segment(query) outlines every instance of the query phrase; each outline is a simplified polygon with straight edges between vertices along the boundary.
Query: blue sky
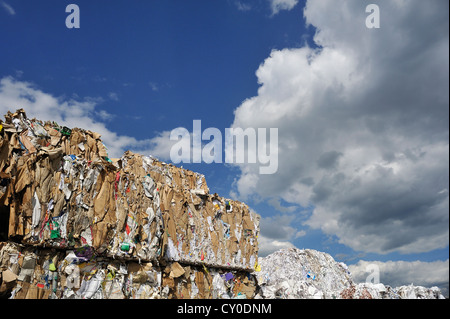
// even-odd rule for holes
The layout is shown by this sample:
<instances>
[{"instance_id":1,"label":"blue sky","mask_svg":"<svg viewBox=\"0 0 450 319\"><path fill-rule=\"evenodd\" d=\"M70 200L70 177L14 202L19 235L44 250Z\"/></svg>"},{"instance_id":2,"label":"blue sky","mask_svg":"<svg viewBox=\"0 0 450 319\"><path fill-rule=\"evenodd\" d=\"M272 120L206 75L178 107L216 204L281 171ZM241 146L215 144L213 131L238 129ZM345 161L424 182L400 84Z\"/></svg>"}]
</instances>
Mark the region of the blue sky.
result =
<instances>
[{"instance_id":1,"label":"blue sky","mask_svg":"<svg viewBox=\"0 0 450 319\"><path fill-rule=\"evenodd\" d=\"M255 2L255 10L240 12L233 1L169 1L127 2L121 1L85 3L79 2L81 14L81 28L77 30L65 28L65 6L70 2L46 2L16 1L12 3L19 14L8 16L3 11L2 26L4 43L14 43L9 49L1 69L4 74L13 74L17 69L24 72L24 79L32 79L44 88L56 95L100 96L106 97L113 92L119 101L109 100L98 107L116 115L109 125L122 134L131 132L126 124L131 122L134 129L132 135L149 135L144 115L150 114L158 120L151 120L155 131L162 131L169 127L186 126L195 118L202 118L209 126L222 127L230 125L233 119L233 110L246 98L256 94L257 86L255 71L272 49L301 45L304 41L302 37L305 29L300 6L285 14L270 18L270 7L263 1ZM142 117L137 123L134 117Z\"/></svg>"},{"instance_id":2,"label":"blue sky","mask_svg":"<svg viewBox=\"0 0 450 319\"><path fill-rule=\"evenodd\" d=\"M110 152L117 156L129 148L145 154L153 154L167 161L167 133L178 126L192 131L192 120L201 119L203 128L215 127L222 131L230 127L277 127L279 131L279 171L272 176L258 176L253 165L183 164L187 168L205 174L211 191L242 200L262 216L260 246L264 254L285 247L311 248L330 253L336 260L353 264L356 272L360 260L386 262L421 262L431 271L442 260L447 269L439 269L439 277L430 281L422 269L410 275L415 283L448 288L448 163L448 140L448 2L431 0L426 6L414 0L400 8L398 1L305 1L301 0L139 1L46 1L0 0L0 113L24 107L28 114L44 120L57 119L71 125L100 131ZM380 3L381 29L367 29L364 22L368 14L364 10L368 3ZM66 5L76 3L80 9L80 29L66 29ZM397 270L383 270L386 283L405 284L395 278L404 270L400 264Z\"/></svg>"}]
</instances>

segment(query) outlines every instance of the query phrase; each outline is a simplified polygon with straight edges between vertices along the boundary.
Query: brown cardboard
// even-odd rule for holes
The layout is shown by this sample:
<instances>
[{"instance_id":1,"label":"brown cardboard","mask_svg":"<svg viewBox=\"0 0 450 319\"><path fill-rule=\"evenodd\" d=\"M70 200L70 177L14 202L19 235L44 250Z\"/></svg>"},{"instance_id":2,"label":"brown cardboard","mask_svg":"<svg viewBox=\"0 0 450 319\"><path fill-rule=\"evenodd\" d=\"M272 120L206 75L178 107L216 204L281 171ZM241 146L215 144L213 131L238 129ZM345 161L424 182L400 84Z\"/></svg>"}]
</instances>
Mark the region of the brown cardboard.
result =
<instances>
[{"instance_id":1,"label":"brown cardboard","mask_svg":"<svg viewBox=\"0 0 450 319\"><path fill-rule=\"evenodd\" d=\"M17 275L13 273L13 272L8 269L7 269L2 272L2 278L3 282L8 283L9 283L13 282L17 280Z\"/></svg>"},{"instance_id":2,"label":"brown cardboard","mask_svg":"<svg viewBox=\"0 0 450 319\"><path fill-rule=\"evenodd\" d=\"M9 237L25 244L37 247L54 247L67 250L89 245L104 256L145 261L176 262L182 265L195 265L231 269L252 270L257 260L258 247L259 217L251 212L245 204L227 199L210 193L203 175L127 151L121 158L111 161L98 133L76 128L68 131L53 122L42 123L34 119L28 121L43 127L47 133L36 139L28 139L29 127L24 123L18 133L12 123L12 118L27 119L22 109L5 116L6 121L0 134L0 174L8 177L10 181L3 194L0 193L0 203L10 207ZM33 213L33 200L36 193L41 211L38 217L36 227L32 227ZM26 138L37 151L21 150L20 137ZM12 156L14 148L16 155Z\"/></svg>"},{"instance_id":3,"label":"brown cardboard","mask_svg":"<svg viewBox=\"0 0 450 319\"><path fill-rule=\"evenodd\" d=\"M100 274L101 284L98 288L100 293L95 294L95 298L111 299L116 298L176 298L193 299L220 298L224 297L231 298L242 297L253 298L256 287L256 280L246 272L223 270L201 266L184 265L177 262L171 263L161 269L160 267L151 263L144 263L100 257L93 257L90 261L76 264L79 274L80 286L72 288L68 286L68 277L71 272L66 270L70 262L69 256L73 256L69 250L65 252L53 249L25 247L12 243L0 244L1 267L11 266L10 256L19 256L22 261L16 264L33 270L26 281L19 280L20 276L16 276L16 280L12 280L8 286L4 285L2 289L11 292L15 299L54 299L74 297L79 298L94 298L86 292L82 292L83 280L85 287ZM55 272L50 271L51 262L55 267ZM53 285L53 278L57 278L55 287ZM14 279L15 274L6 274ZM49 279L48 283L44 280L47 275Z\"/></svg>"},{"instance_id":4,"label":"brown cardboard","mask_svg":"<svg viewBox=\"0 0 450 319\"><path fill-rule=\"evenodd\" d=\"M185 271L181 265L177 262L173 262L171 265L170 269L170 273L169 276L173 278L177 278L185 274Z\"/></svg>"}]
</instances>

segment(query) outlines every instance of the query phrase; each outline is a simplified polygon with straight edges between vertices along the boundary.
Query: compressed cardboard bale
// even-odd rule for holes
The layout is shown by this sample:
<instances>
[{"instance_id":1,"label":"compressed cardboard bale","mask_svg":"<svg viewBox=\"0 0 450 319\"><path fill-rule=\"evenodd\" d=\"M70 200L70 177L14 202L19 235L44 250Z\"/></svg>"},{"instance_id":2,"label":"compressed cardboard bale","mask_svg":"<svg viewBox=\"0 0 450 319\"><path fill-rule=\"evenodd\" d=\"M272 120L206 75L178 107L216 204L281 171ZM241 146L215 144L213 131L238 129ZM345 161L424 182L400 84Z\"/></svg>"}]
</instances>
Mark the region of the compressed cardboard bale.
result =
<instances>
[{"instance_id":1,"label":"compressed cardboard bale","mask_svg":"<svg viewBox=\"0 0 450 319\"><path fill-rule=\"evenodd\" d=\"M0 130L1 146L5 151L0 159L2 181L0 191L0 199L9 210L9 238L37 247L56 247L62 249L69 249L91 246L100 254L109 257L147 261L164 260L182 263L251 270L257 262L259 222L259 216L250 211L245 204L229 200L210 193L203 175L159 161L152 157L127 152L119 159L114 160L109 159L99 134L82 129L62 127L54 122L43 122L28 118L22 109L14 113L8 112Z\"/></svg>"},{"instance_id":2,"label":"compressed cardboard bale","mask_svg":"<svg viewBox=\"0 0 450 319\"><path fill-rule=\"evenodd\" d=\"M259 227L259 217L255 214L251 213L246 205L229 200L213 195L204 196L200 205L195 206L191 196L185 196L179 191L174 190L172 194L166 190L162 195L162 201L167 212L164 216L167 234L164 244L166 256L169 260L198 264L204 263L216 267L228 267L247 270L252 269L257 261L257 239ZM230 203L234 207L227 212L225 208L225 202Z\"/></svg>"},{"instance_id":3,"label":"compressed cardboard bale","mask_svg":"<svg viewBox=\"0 0 450 319\"><path fill-rule=\"evenodd\" d=\"M152 263L147 263L139 264L131 261L128 265L128 278L131 283L130 294L131 299L160 299L161 281L161 273L160 268L152 265Z\"/></svg>"},{"instance_id":4,"label":"compressed cardboard bale","mask_svg":"<svg viewBox=\"0 0 450 319\"><path fill-rule=\"evenodd\" d=\"M257 238L259 230L259 216L251 212L245 204L233 201L209 194L209 190L203 175L160 162L153 158L127 152L121 159L121 167L129 167L134 172L135 176L140 174L145 197L152 198L155 203L154 211L160 218L160 224L163 228L161 242L161 251L166 260L192 264L203 264L216 267L228 267L248 270L252 269L257 261Z\"/></svg>"},{"instance_id":5,"label":"compressed cardboard bale","mask_svg":"<svg viewBox=\"0 0 450 319\"><path fill-rule=\"evenodd\" d=\"M121 261L97 256L86 251L78 250L72 250L64 251L52 249L40 249L35 253L36 249L10 243L2 243L0 251L1 273L8 280L8 284L2 285L2 292L7 289L12 299L117 299L160 298L160 289L161 277L159 267L154 266L150 263L141 263ZM18 265L17 270L19 274L15 274L12 265Z\"/></svg>"},{"instance_id":6,"label":"compressed cardboard bale","mask_svg":"<svg viewBox=\"0 0 450 319\"><path fill-rule=\"evenodd\" d=\"M13 286L8 287L9 289L8 293L14 298L19 299L47 299L51 293L48 278L49 261L52 260L56 263L59 257L63 253L47 249L36 251L30 247L27 248L14 243L4 243L0 251L1 259L1 268L6 269L17 276Z\"/></svg>"},{"instance_id":7,"label":"compressed cardboard bale","mask_svg":"<svg viewBox=\"0 0 450 319\"><path fill-rule=\"evenodd\" d=\"M10 218L9 237L20 236L23 243L39 246L50 245L62 248L70 248L89 245L100 251L107 251L115 235L120 233L116 229L117 220L116 203L118 197L117 180L118 170L104 154L98 151L101 142L98 134L78 129L60 128L55 122L42 125L36 120L28 120L22 109L13 114L9 113L6 117L10 122L8 134L0 132L2 137L2 146L9 145L8 140L15 140L20 130L34 136L30 141L36 149L30 149L20 145L23 155L2 160L2 166L13 174L13 179L3 182L3 176L12 175L2 171L2 202L9 206ZM142 208L142 203L137 203L138 209L139 221L143 221L148 207ZM141 257L147 259L155 258L151 253L141 253ZM48 138L48 143L40 143L42 138ZM133 195L141 198L140 192ZM9 192L12 186L15 193ZM99 154L92 154L91 149ZM137 232L142 232L142 225ZM39 142L35 137L40 136Z\"/></svg>"},{"instance_id":8,"label":"compressed cardboard bale","mask_svg":"<svg viewBox=\"0 0 450 319\"><path fill-rule=\"evenodd\" d=\"M177 262L173 262L165 267L162 273L161 295L163 298L176 299L249 299L254 297L257 285L255 277L248 272L225 269L221 269L203 266L182 265ZM183 267L183 271L174 272L174 268L178 268Z\"/></svg>"},{"instance_id":9,"label":"compressed cardboard bale","mask_svg":"<svg viewBox=\"0 0 450 319\"><path fill-rule=\"evenodd\" d=\"M159 254L162 225L161 215L159 211L159 198L158 191L150 177L146 175L142 167L142 160L127 153L118 161L119 170L115 174L113 189L115 208L116 222L114 231L115 235L107 252L108 256L112 256L132 258L146 260L155 260Z\"/></svg>"}]
</instances>

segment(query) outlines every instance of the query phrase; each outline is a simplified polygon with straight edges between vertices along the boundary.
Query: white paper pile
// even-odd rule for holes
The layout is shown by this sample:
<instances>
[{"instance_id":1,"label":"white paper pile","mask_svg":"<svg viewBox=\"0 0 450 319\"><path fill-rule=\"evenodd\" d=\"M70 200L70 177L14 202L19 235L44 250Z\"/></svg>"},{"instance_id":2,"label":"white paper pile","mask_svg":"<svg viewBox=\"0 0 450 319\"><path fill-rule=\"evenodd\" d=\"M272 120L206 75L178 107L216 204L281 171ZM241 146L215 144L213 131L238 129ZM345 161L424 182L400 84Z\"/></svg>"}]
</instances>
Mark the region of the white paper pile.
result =
<instances>
[{"instance_id":1,"label":"white paper pile","mask_svg":"<svg viewBox=\"0 0 450 319\"><path fill-rule=\"evenodd\" d=\"M309 249L302 250L295 248L290 248L277 251L266 257L259 257L260 272L255 272L260 290L256 298L279 299L445 299L438 287L428 288L412 285L395 288L379 283L355 283L345 263L335 261L329 254Z\"/></svg>"},{"instance_id":2,"label":"white paper pile","mask_svg":"<svg viewBox=\"0 0 450 319\"><path fill-rule=\"evenodd\" d=\"M347 269L340 263L338 263L328 254L309 249L301 250L294 248L287 249L278 251L264 258L259 257L259 263L261 266L261 271L257 273L257 277L258 283L261 287L261 297L266 298L296 299L300 298L305 299L320 299L324 298L328 299L339 298L342 290L350 288L353 282Z\"/></svg>"},{"instance_id":3,"label":"white paper pile","mask_svg":"<svg viewBox=\"0 0 450 319\"><path fill-rule=\"evenodd\" d=\"M434 287L428 288L420 286L415 286L411 284L411 285L407 286L403 286L399 287L396 289L398 294L399 294L402 299L445 299L440 290L438 287Z\"/></svg>"}]
</instances>

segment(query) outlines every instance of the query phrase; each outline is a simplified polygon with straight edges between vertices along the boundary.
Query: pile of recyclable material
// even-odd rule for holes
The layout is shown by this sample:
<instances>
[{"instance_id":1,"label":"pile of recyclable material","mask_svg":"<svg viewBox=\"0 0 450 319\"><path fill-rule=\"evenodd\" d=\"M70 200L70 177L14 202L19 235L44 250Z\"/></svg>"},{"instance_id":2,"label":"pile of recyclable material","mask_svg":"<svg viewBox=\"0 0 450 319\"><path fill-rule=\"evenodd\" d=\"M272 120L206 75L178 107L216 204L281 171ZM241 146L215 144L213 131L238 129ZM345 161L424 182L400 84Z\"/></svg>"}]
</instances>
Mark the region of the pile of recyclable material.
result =
<instances>
[{"instance_id":1,"label":"pile of recyclable material","mask_svg":"<svg viewBox=\"0 0 450 319\"><path fill-rule=\"evenodd\" d=\"M438 287L428 288L410 285L395 288L379 283L355 283L346 264L336 261L328 254L314 250L306 249L289 248L280 250L267 256L259 258L259 271L255 273L260 288L255 298L278 299L445 299Z\"/></svg>"},{"instance_id":2,"label":"pile of recyclable material","mask_svg":"<svg viewBox=\"0 0 450 319\"><path fill-rule=\"evenodd\" d=\"M99 134L88 130L61 126L54 122L29 119L21 108L14 113L8 112L0 125L0 241L20 244L19 255L32 251L33 255L17 269L1 264L2 280L10 292L13 283L21 287L22 293L12 295L18 298L26 297L24 283L44 289L49 289L51 272L57 274L56 285L62 290L68 288L65 281L60 282L68 272L98 281L104 287L110 280L114 290L119 287L123 293L116 292L115 297L130 297L127 279L135 273L124 269L137 262L151 279L157 273L157 285L146 287L145 296L160 296L168 298L211 298L215 296L243 298L251 297L256 288L256 282L250 274L257 264L259 224L260 217L245 204L210 193L203 175L158 160L150 156L144 156L127 151L121 158L110 159ZM49 294L40 292L39 297L93 297L82 293L82 280L79 287L68 287L75 293ZM29 272L29 276L20 276L23 266ZM47 255L48 249L52 249L52 263ZM58 266L57 271L49 270L50 265ZM212 287L213 280L221 289ZM119 261L126 264L117 266ZM181 272L180 276L172 276Z\"/></svg>"},{"instance_id":3,"label":"pile of recyclable material","mask_svg":"<svg viewBox=\"0 0 450 319\"><path fill-rule=\"evenodd\" d=\"M261 289L260 297L264 298L291 299L325 299L339 298L342 290L351 287L352 280L348 271L345 265L335 262L330 255L313 250L301 250L294 248L290 248L275 252L268 256L263 258L259 257L259 264L262 270L257 273L257 279Z\"/></svg>"},{"instance_id":4,"label":"pile of recyclable material","mask_svg":"<svg viewBox=\"0 0 450 319\"><path fill-rule=\"evenodd\" d=\"M0 243L0 261L1 265L0 280L0 297L5 297L13 299L173 299L209 299L213 298L228 299L245 299L253 297L256 289L256 283L255 278L245 271L227 270L203 266L183 265L177 262L169 263L164 266L147 262L139 262L121 259L114 259L97 255L93 249L85 247L78 248L71 250L61 250L53 248L39 248L27 246L12 242Z\"/></svg>"}]
</instances>

